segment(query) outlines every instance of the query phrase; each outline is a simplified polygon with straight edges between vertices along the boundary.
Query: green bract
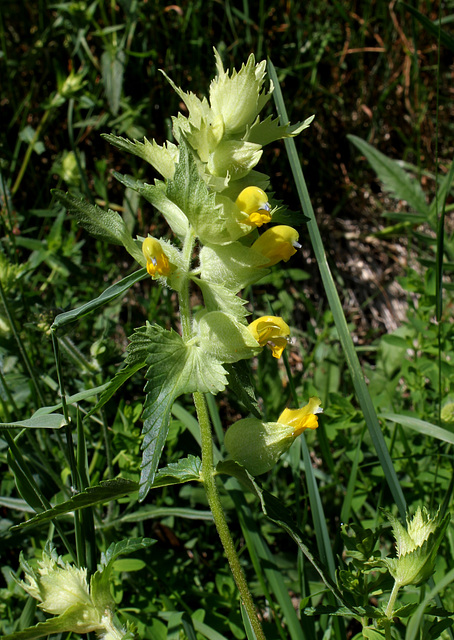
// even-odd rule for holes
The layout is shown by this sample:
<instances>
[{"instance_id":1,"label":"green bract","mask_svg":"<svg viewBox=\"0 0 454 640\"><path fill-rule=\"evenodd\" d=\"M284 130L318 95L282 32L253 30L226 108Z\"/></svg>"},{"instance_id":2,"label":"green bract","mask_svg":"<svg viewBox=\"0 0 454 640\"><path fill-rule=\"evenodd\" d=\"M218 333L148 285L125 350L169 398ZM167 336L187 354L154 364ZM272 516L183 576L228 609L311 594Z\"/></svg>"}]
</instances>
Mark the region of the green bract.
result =
<instances>
[{"instance_id":1,"label":"green bract","mask_svg":"<svg viewBox=\"0 0 454 640\"><path fill-rule=\"evenodd\" d=\"M418 508L413 518L407 517L407 528L403 527L399 520L390 514L386 514L391 523L397 546L397 558L385 559L384 561L399 587L412 584L417 585L427 580L433 573L436 555L440 544L450 519L450 513L442 519L439 512L433 516L424 508Z\"/></svg>"}]
</instances>

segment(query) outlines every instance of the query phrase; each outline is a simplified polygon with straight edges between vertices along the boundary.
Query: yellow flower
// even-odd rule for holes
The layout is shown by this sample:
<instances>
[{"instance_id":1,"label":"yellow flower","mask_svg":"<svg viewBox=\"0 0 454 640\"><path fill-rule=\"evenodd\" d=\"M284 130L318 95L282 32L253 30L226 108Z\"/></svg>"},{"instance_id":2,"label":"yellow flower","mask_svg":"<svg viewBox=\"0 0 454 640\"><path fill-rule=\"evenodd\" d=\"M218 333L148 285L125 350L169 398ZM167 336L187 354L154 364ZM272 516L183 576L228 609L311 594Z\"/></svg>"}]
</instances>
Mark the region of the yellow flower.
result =
<instances>
[{"instance_id":1,"label":"yellow flower","mask_svg":"<svg viewBox=\"0 0 454 640\"><path fill-rule=\"evenodd\" d=\"M259 227L271 221L270 207L266 193L258 187L251 186L244 189L239 195L236 201L236 204L241 211L248 215L248 219L244 221L245 223L255 227Z\"/></svg>"},{"instance_id":2,"label":"yellow flower","mask_svg":"<svg viewBox=\"0 0 454 640\"><path fill-rule=\"evenodd\" d=\"M298 242L299 235L297 231L291 227L284 225L278 225L267 230L254 242L251 248L269 259L269 263L264 266L269 267L274 265L281 260L288 261L296 252L301 246Z\"/></svg>"},{"instance_id":3,"label":"yellow flower","mask_svg":"<svg viewBox=\"0 0 454 640\"><path fill-rule=\"evenodd\" d=\"M318 421L317 414L322 412L321 406L321 400L317 397L311 397L307 405L306 405L300 409L290 409L286 408L281 414L278 419L278 423L282 424L286 424L294 428L293 434L297 436L307 429L315 430L318 426Z\"/></svg>"},{"instance_id":4,"label":"yellow flower","mask_svg":"<svg viewBox=\"0 0 454 640\"><path fill-rule=\"evenodd\" d=\"M264 316L257 319L247 326L249 330L257 341L262 347L268 343L271 348L273 357L277 358L281 357L283 351L287 345L290 334L290 330L287 324L280 317L272 316Z\"/></svg>"},{"instance_id":5,"label":"yellow flower","mask_svg":"<svg viewBox=\"0 0 454 640\"><path fill-rule=\"evenodd\" d=\"M147 270L151 277L164 276L168 276L171 272L172 269L159 241L152 237L148 237L143 241L142 250L147 262Z\"/></svg>"},{"instance_id":6,"label":"yellow flower","mask_svg":"<svg viewBox=\"0 0 454 640\"><path fill-rule=\"evenodd\" d=\"M306 406L297 410L286 409L281 415L277 422L263 422L255 418L248 418L237 421L228 429L225 435L225 446L231 458L243 466L254 476L262 474L270 470L277 462L283 453L287 451L296 438L306 429L315 429L318 425L318 420L316 414L322 412L320 398L312 397Z\"/></svg>"}]
</instances>

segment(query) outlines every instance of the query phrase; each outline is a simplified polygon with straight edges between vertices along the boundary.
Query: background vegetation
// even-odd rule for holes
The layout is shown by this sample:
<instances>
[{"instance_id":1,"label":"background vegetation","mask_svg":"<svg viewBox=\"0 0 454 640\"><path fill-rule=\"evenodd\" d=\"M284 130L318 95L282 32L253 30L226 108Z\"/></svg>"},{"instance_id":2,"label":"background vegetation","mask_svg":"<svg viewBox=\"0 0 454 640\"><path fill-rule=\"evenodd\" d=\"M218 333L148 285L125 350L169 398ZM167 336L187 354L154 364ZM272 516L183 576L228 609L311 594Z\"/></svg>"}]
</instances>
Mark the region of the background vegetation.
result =
<instances>
[{"instance_id":1,"label":"background vegetation","mask_svg":"<svg viewBox=\"0 0 454 640\"><path fill-rule=\"evenodd\" d=\"M89 237L50 196L53 187L80 191L89 201L121 211L134 235L163 232L163 223L150 206L112 180L112 169L151 181L151 168L134 157L124 157L99 136L105 132L137 139L171 140L171 115L184 108L159 71L163 68L179 87L204 94L214 73L213 45L219 50L227 66L239 66L252 51L258 60L269 56L276 68L291 122L316 114L313 125L297 139L297 147L330 264L378 413L399 480L409 506L450 507L452 487L452 441L442 441L429 429L432 423L454 432L453 302L451 276L454 261L449 196L441 255L445 257L443 282L440 276L440 227L438 219L416 208L390 184L385 185L347 134L362 138L406 169L409 181L422 186L427 204L433 201L453 158L452 87L452 50L402 4L394 1L244 2L191 1L168 5L159 1L3 2L0 13L2 109L0 183L2 236L0 250L0 418L3 423L30 417L38 407L58 404L58 380L49 328L56 315L90 300L135 268L127 255ZM302 253L245 294L255 310L279 313L293 327L294 343L288 357L294 380L265 352L256 363L257 388L265 418L275 417L287 402L293 384L302 398L318 392L326 412L318 431L307 436L334 555L342 555L341 523L354 522L375 527L384 522L379 507L395 510L356 398L305 229L301 230ZM223 558L202 491L194 485L155 491L140 507L131 496L100 508L94 516L99 550L122 537L147 535L159 541L147 551L117 563L115 595L125 619L135 620L142 638L179 638L183 613L227 637L244 637L234 584ZM243 496L232 484L224 498L244 564L259 602L268 638L300 637L279 593L281 578L297 610L311 603L303 598L322 589L284 532L262 515L252 495ZM70 396L105 384L118 369L129 334L147 319L171 327L177 323L173 293L143 280L123 297L68 328L59 341L66 393ZM2 565L0 632L7 633L32 623L36 612L9 574L18 570L19 550L31 559L54 529L37 526L12 534L10 528L34 512L9 466L7 442L0 438L1 482L0 542ZM84 422L91 485L118 475L136 480L139 472L142 379L133 378L104 410ZM21 452L43 493L52 504L71 496L65 438L49 431L28 433L20 438ZM293 448L266 480L266 487L292 509L309 542L316 538L300 451ZM294 210L300 209L283 143L273 143L264 154L261 169L272 176L272 190ZM177 404L163 464L197 451L189 410ZM447 31L454 16L454 1L414 0L409 4ZM234 397L227 395L210 408L219 433L241 415ZM320 637L332 622L324 617L305 618L306 638ZM438 558L438 575L452 568L452 528ZM454 596L448 589L442 601L452 609ZM353 620L343 633L346 638L356 632ZM63 529L71 536L72 520L62 520ZM390 544L385 530L381 544ZM91 404L81 402L82 414Z\"/></svg>"}]
</instances>

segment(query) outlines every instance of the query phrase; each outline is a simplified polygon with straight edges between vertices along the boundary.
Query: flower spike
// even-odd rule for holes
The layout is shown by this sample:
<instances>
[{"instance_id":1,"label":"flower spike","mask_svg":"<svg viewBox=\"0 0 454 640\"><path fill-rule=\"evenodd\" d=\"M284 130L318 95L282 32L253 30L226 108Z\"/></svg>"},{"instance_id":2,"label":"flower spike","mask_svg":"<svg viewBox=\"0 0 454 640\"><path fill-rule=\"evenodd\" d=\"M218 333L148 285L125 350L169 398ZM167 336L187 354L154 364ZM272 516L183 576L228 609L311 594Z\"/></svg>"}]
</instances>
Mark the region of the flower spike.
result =
<instances>
[{"instance_id":1,"label":"flower spike","mask_svg":"<svg viewBox=\"0 0 454 640\"><path fill-rule=\"evenodd\" d=\"M273 357L280 358L284 349L287 346L290 334L290 330L287 324L280 317L272 316L264 316L253 321L248 327L253 336L262 347L268 344L271 348Z\"/></svg>"},{"instance_id":2,"label":"flower spike","mask_svg":"<svg viewBox=\"0 0 454 640\"><path fill-rule=\"evenodd\" d=\"M236 204L240 210L248 215L248 219L244 221L245 223L255 227L259 227L271 221L270 207L266 193L258 187L250 186L241 191L236 201Z\"/></svg>"},{"instance_id":3,"label":"flower spike","mask_svg":"<svg viewBox=\"0 0 454 640\"><path fill-rule=\"evenodd\" d=\"M163 250L159 241L152 237L148 237L143 241L142 250L147 262L147 270L151 277L168 276L171 272L171 267L168 259Z\"/></svg>"},{"instance_id":4,"label":"flower spike","mask_svg":"<svg viewBox=\"0 0 454 640\"><path fill-rule=\"evenodd\" d=\"M264 266L268 267L272 266L281 260L287 262L296 252L301 246L298 241L299 235L297 231L290 226L282 225L278 225L267 230L254 242L251 248L269 259L269 263Z\"/></svg>"}]
</instances>

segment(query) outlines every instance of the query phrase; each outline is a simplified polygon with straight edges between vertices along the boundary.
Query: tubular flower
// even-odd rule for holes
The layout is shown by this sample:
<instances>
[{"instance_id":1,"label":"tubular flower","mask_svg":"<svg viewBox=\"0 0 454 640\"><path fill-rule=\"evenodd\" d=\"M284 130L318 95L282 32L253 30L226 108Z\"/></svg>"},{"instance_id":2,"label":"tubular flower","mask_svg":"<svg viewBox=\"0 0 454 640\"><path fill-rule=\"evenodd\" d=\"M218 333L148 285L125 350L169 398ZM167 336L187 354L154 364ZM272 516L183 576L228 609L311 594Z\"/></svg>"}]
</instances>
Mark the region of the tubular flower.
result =
<instances>
[{"instance_id":1,"label":"tubular flower","mask_svg":"<svg viewBox=\"0 0 454 640\"><path fill-rule=\"evenodd\" d=\"M315 430L318 426L318 421L317 414L322 412L321 401L318 397L311 397L307 405L306 405L300 409L290 409L286 408L281 414L278 419L278 423L288 425L294 428L293 433L295 437L299 435L307 429Z\"/></svg>"},{"instance_id":2,"label":"tubular flower","mask_svg":"<svg viewBox=\"0 0 454 640\"><path fill-rule=\"evenodd\" d=\"M286 409L281 415L277 422L263 422L255 418L246 418L234 423L227 431L225 437L225 446L231 458L243 466L254 476L267 472L275 465L283 453L287 451L296 438L306 429L315 429L318 425L318 419L316 414L322 412L320 398L312 397L307 405L301 409L295 410Z\"/></svg>"},{"instance_id":3,"label":"tubular flower","mask_svg":"<svg viewBox=\"0 0 454 640\"><path fill-rule=\"evenodd\" d=\"M280 358L284 349L287 345L290 334L289 326L284 322L282 318L274 316L264 316L257 319L247 326L249 330L262 348L268 343L271 348L273 357Z\"/></svg>"},{"instance_id":4,"label":"tubular flower","mask_svg":"<svg viewBox=\"0 0 454 640\"><path fill-rule=\"evenodd\" d=\"M168 258L165 254L159 241L152 237L148 237L143 241L142 250L147 262L147 270L151 277L163 276L167 276L171 273L171 269Z\"/></svg>"},{"instance_id":5,"label":"tubular flower","mask_svg":"<svg viewBox=\"0 0 454 640\"><path fill-rule=\"evenodd\" d=\"M240 210L248 215L248 219L244 221L245 223L255 227L259 227L271 221L270 207L266 193L258 187L250 186L241 191L236 201L236 204Z\"/></svg>"},{"instance_id":6,"label":"tubular flower","mask_svg":"<svg viewBox=\"0 0 454 640\"><path fill-rule=\"evenodd\" d=\"M284 225L278 225L267 230L254 242L251 248L260 253L265 257L269 259L269 263L264 266L268 267L272 266L281 260L288 261L296 252L301 246L298 242L299 235L297 231L291 227Z\"/></svg>"}]
</instances>

